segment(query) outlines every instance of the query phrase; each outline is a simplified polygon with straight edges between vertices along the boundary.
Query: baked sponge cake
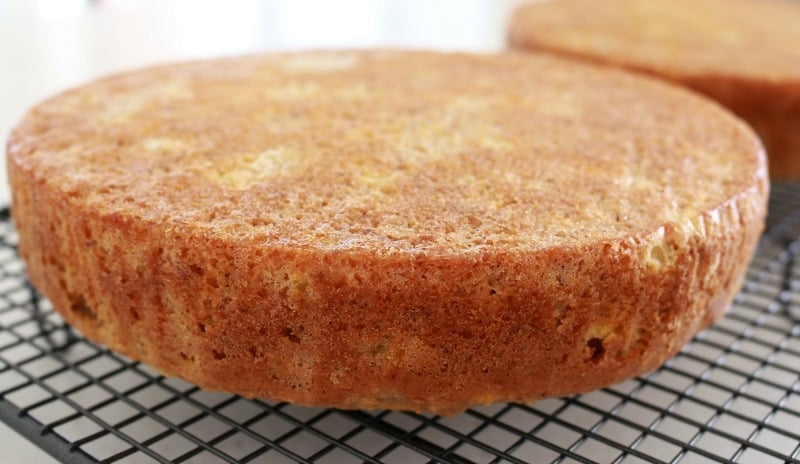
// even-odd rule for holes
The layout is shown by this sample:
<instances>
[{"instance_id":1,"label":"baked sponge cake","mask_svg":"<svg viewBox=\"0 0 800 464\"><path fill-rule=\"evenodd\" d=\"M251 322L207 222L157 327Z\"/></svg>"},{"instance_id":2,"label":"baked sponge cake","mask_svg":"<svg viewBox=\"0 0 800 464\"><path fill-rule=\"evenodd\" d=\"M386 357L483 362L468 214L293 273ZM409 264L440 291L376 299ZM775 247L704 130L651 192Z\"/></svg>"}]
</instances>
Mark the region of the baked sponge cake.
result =
<instances>
[{"instance_id":1,"label":"baked sponge cake","mask_svg":"<svg viewBox=\"0 0 800 464\"><path fill-rule=\"evenodd\" d=\"M475 55L388 51L361 51L254 56L170 65L114 76L58 95L33 108L9 137L8 162L19 248L31 279L70 323L92 340L205 388L292 402L346 408L389 408L454 413L473 405L502 401L523 402L595 389L657 367L723 312L736 292L764 224L768 183L763 149L751 129L717 105L681 89L626 73L536 54Z\"/></svg>"},{"instance_id":2,"label":"baked sponge cake","mask_svg":"<svg viewBox=\"0 0 800 464\"><path fill-rule=\"evenodd\" d=\"M615 0L556 0L522 5L512 17L509 33L510 44L516 48L553 52L573 57L622 67L658 76L687 86L719 101L747 121L762 139L768 152L770 175L776 179L800 179L800 42L800 2L793 0Z\"/></svg>"}]
</instances>

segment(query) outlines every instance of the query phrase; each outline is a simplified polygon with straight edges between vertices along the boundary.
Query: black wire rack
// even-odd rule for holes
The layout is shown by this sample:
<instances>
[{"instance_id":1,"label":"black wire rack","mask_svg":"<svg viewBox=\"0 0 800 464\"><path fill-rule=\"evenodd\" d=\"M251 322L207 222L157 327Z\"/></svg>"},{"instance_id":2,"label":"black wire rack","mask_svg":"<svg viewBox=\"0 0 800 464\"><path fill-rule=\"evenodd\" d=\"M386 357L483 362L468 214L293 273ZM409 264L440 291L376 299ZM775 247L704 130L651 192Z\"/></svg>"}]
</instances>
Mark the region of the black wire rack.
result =
<instances>
[{"instance_id":1,"label":"black wire rack","mask_svg":"<svg viewBox=\"0 0 800 464\"><path fill-rule=\"evenodd\" d=\"M207 392L185 382L164 377L148 367L89 342L69 328L28 282L16 251L16 237L7 209L0 211L0 419L58 459L66 463L225 462L270 463L299 462L330 463L576 463L694 463L717 462L768 463L800 462L800 259L800 184L774 185L767 230L747 274L746 283L723 320L694 338L680 353L655 372L590 394L542 401L531 405L503 404L473 409L454 417L383 411L371 412L308 408Z\"/></svg>"}]
</instances>

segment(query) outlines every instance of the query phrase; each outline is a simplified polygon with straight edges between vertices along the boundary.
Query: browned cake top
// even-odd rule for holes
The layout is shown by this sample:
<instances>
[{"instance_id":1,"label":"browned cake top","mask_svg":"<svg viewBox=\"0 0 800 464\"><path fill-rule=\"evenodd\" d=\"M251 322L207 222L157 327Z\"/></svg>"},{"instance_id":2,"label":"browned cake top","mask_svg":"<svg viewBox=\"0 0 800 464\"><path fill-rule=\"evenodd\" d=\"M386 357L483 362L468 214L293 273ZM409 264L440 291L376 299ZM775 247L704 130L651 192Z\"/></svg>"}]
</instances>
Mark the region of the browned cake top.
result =
<instances>
[{"instance_id":1,"label":"browned cake top","mask_svg":"<svg viewBox=\"0 0 800 464\"><path fill-rule=\"evenodd\" d=\"M526 250L557 246L574 246L650 232L671 221L692 227L692 219L743 191L765 175L764 158L758 141L744 125L711 103L682 90L635 76L538 55L453 55L395 52L319 52L302 54L255 56L163 66L108 78L52 98L31 111L10 138L9 153L15 163L80 208L233 240L328 249L372 248L380 252L474 253L493 249Z\"/></svg>"},{"instance_id":2,"label":"browned cake top","mask_svg":"<svg viewBox=\"0 0 800 464\"><path fill-rule=\"evenodd\" d=\"M673 76L717 75L779 81L800 82L800 2L792 0L557 0L525 5L518 10L512 22L511 41L518 45L532 45L596 57L631 66L658 71Z\"/></svg>"}]
</instances>

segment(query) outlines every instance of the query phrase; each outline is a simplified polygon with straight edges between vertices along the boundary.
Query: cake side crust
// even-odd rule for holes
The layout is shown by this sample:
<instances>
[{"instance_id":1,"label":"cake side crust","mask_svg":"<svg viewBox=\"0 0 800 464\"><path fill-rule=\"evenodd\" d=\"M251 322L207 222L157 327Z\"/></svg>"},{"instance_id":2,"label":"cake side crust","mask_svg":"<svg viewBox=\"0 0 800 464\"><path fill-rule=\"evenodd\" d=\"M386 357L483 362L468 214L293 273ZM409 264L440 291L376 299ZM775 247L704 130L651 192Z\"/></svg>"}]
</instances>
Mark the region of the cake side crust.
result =
<instances>
[{"instance_id":1,"label":"cake side crust","mask_svg":"<svg viewBox=\"0 0 800 464\"><path fill-rule=\"evenodd\" d=\"M534 252L434 257L402 253L389 257L367 253L289 250L199 236L190 229L163 229L118 216L101 217L40 188L12 164L11 177L15 190L13 213L20 235L20 250L33 283L49 296L58 311L89 338L171 375L181 376L205 388L310 405L333 405L346 408L394 408L454 414L472 405L504 401L525 401L589 391L656 368L693 336L721 315L735 294L762 229L767 183L763 180L730 201L683 224L668 224L645 235L589 245L579 249L551 249Z\"/></svg>"}]
</instances>

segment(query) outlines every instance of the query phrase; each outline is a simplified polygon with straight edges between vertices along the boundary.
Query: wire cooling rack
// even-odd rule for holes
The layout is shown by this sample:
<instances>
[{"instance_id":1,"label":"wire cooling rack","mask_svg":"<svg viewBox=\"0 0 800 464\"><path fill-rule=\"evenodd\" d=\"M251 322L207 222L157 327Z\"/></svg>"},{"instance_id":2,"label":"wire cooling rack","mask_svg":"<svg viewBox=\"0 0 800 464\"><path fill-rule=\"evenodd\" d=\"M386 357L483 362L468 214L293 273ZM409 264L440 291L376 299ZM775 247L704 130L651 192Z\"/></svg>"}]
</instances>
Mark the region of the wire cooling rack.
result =
<instances>
[{"instance_id":1,"label":"wire cooling rack","mask_svg":"<svg viewBox=\"0 0 800 464\"><path fill-rule=\"evenodd\" d=\"M397 412L370 412L307 408L207 392L182 381L161 376L152 369L93 344L72 331L26 281L23 266L16 253L16 236L6 210L0 212L0 419L63 462L143 463L150 462L214 463L219 462L277 463L290 462L341 463L355 462L386 463L563 463L586 462L617 463L691 463L716 462L769 463L800 462L800 259L800 184L774 185L767 231L748 271L745 286L722 321L697 336L676 356L655 372L591 394L543 401L530 405L501 404L473 409L453 418Z\"/></svg>"}]
</instances>

